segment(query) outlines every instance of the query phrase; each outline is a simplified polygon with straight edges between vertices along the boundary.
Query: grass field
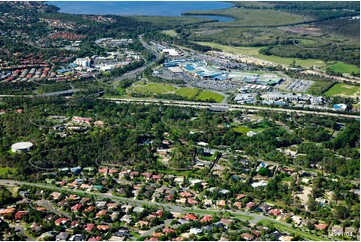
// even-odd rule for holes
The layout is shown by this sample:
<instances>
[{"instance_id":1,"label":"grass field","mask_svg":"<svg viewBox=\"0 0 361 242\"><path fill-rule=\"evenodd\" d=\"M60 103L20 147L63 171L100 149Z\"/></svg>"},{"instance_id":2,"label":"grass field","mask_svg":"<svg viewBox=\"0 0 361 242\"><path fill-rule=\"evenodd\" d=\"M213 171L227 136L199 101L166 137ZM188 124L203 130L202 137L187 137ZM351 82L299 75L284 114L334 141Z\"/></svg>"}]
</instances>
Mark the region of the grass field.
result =
<instances>
[{"instance_id":1,"label":"grass field","mask_svg":"<svg viewBox=\"0 0 361 242\"><path fill-rule=\"evenodd\" d=\"M175 93L183 97L185 97L189 99L191 99L196 96L199 92L199 89L193 88L179 88L179 89L175 91Z\"/></svg>"},{"instance_id":2,"label":"grass field","mask_svg":"<svg viewBox=\"0 0 361 242\"><path fill-rule=\"evenodd\" d=\"M0 177L4 175L9 172L13 172L12 173L16 171L16 169L14 168L0 168ZM9 175L9 177L12 177L12 175Z\"/></svg>"},{"instance_id":3,"label":"grass field","mask_svg":"<svg viewBox=\"0 0 361 242\"><path fill-rule=\"evenodd\" d=\"M165 84L153 83L147 84L137 83L128 89L128 93L140 93L145 94L150 96L150 97L156 94L169 94L173 93L190 100L194 99L200 101L208 101L212 99L219 103L224 99L223 95L214 92L208 91L201 91L196 88L179 88L171 85Z\"/></svg>"},{"instance_id":4,"label":"grass field","mask_svg":"<svg viewBox=\"0 0 361 242\"><path fill-rule=\"evenodd\" d=\"M165 84L160 84L150 83L152 84L142 85L138 85L131 89L133 91L140 93L154 93L159 94L171 92L177 89L173 86Z\"/></svg>"},{"instance_id":5,"label":"grass field","mask_svg":"<svg viewBox=\"0 0 361 242\"><path fill-rule=\"evenodd\" d=\"M258 47L238 47L230 46L219 44L212 42L197 42L198 44L206 46L210 46L210 47L219 49L225 52L228 52L236 54L242 54L246 55L260 59L276 63L285 65L289 65L295 60L297 64L303 66L301 67L306 67L315 65L320 66L324 66L327 64L323 61L318 59L308 59L292 58L280 57L272 55L270 56L259 54L258 52L260 48Z\"/></svg>"},{"instance_id":6,"label":"grass field","mask_svg":"<svg viewBox=\"0 0 361 242\"><path fill-rule=\"evenodd\" d=\"M174 37L178 34L173 30L165 30L161 31L161 32L169 36Z\"/></svg>"},{"instance_id":7,"label":"grass field","mask_svg":"<svg viewBox=\"0 0 361 242\"><path fill-rule=\"evenodd\" d=\"M330 97L334 96L353 97L359 96L360 91L360 87L358 86L349 85L341 83L339 83L331 87L326 93L325 91L325 95Z\"/></svg>"},{"instance_id":8,"label":"grass field","mask_svg":"<svg viewBox=\"0 0 361 242\"><path fill-rule=\"evenodd\" d=\"M266 219L259 221L264 225L272 225L282 231L284 231L301 236L302 237L307 240L316 241L329 241L329 239L320 237L321 236L314 235L304 231L290 227L287 226L283 224L279 223Z\"/></svg>"},{"instance_id":9,"label":"grass field","mask_svg":"<svg viewBox=\"0 0 361 242\"><path fill-rule=\"evenodd\" d=\"M243 126L241 126L233 128L234 131L238 133L245 134L247 134L248 131L251 131L251 129L247 127Z\"/></svg>"},{"instance_id":10,"label":"grass field","mask_svg":"<svg viewBox=\"0 0 361 242\"><path fill-rule=\"evenodd\" d=\"M233 130L238 133L240 133L246 135L248 131L260 132L264 130L264 129L268 127L268 125L263 122L260 123L256 126L258 127L253 128L245 127L247 126L242 126L234 127Z\"/></svg>"},{"instance_id":11,"label":"grass field","mask_svg":"<svg viewBox=\"0 0 361 242\"><path fill-rule=\"evenodd\" d=\"M201 91L196 98L196 100L205 101L212 99L213 99L217 102L219 103L220 102L224 99L224 98L225 97L220 94L209 91Z\"/></svg>"},{"instance_id":12,"label":"grass field","mask_svg":"<svg viewBox=\"0 0 361 242\"><path fill-rule=\"evenodd\" d=\"M360 68L356 66L347 64L342 62L337 62L328 67L329 68L333 71L339 73L344 73L348 74L355 73L360 73Z\"/></svg>"}]
</instances>

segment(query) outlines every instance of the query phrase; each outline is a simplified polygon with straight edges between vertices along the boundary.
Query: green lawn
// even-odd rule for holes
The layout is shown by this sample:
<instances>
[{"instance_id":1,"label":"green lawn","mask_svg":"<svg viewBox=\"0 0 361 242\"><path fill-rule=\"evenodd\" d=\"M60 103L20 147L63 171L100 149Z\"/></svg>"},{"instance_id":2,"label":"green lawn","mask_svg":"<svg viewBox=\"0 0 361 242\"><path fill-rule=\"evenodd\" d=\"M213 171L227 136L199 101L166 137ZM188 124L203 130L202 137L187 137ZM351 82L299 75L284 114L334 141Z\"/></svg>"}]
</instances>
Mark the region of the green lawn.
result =
<instances>
[{"instance_id":1,"label":"green lawn","mask_svg":"<svg viewBox=\"0 0 361 242\"><path fill-rule=\"evenodd\" d=\"M130 89L132 90L132 91L140 93L154 93L159 94L171 92L177 89L173 86L165 84L160 84L150 83L152 84L142 85L138 85Z\"/></svg>"},{"instance_id":2,"label":"green lawn","mask_svg":"<svg viewBox=\"0 0 361 242\"><path fill-rule=\"evenodd\" d=\"M181 95L179 96L185 97L189 99L191 99L195 97L199 92L199 89L193 88L178 88L180 89L176 90L176 94Z\"/></svg>"},{"instance_id":3,"label":"green lawn","mask_svg":"<svg viewBox=\"0 0 361 242\"><path fill-rule=\"evenodd\" d=\"M302 237L307 240L316 241L329 241L329 239L320 237L321 236L314 235L304 231L290 227L280 223L266 219L259 221L264 225L272 225L277 228L283 231L298 235Z\"/></svg>"},{"instance_id":4,"label":"green lawn","mask_svg":"<svg viewBox=\"0 0 361 242\"><path fill-rule=\"evenodd\" d=\"M208 91L201 91L196 98L196 100L205 101L212 99L214 99L216 102L220 103L224 98L224 96L220 94L214 92Z\"/></svg>"},{"instance_id":5,"label":"green lawn","mask_svg":"<svg viewBox=\"0 0 361 242\"><path fill-rule=\"evenodd\" d=\"M327 64L323 61L318 59L307 59L293 58L281 57L272 55L270 56L259 54L259 47L238 47L230 46L219 44L212 42L195 42L201 45L208 46L219 49L223 51L232 53L237 54L242 54L268 61L278 64L289 65L295 60L297 64L303 66L301 67L306 67L315 65L320 66L324 66Z\"/></svg>"},{"instance_id":6,"label":"green lawn","mask_svg":"<svg viewBox=\"0 0 361 242\"><path fill-rule=\"evenodd\" d=\"M234 131L238 133L245 134L249 131L251 131L251 129L247 127L243 126L241 126L233 128Z\"/></svg>"},{"instance_id":7,"label":"green lawn","mask_svg":"<svg viewBox=\"0 0 361 242\"><path fill-rule=\"evenodd\" d=\"M358 86L349 85L341 83L337 83L326 92L325 91L325 95L330 97L334 96L338 96L355 97L359 95L360 91L360 87Z\"/></svg>"},{"instance_id":8,"label":"green lawn","mask_svg":"<svg viewBox=\"0 0 361 242\"><path fill-rule=\"evenodd\" d=\"M342 62L337 62L328 67L333 71L338 73L342 73L351 74L352 72L355 73L360 73L360 68L354 65L347 64Z\"/></svg>"},{"instance_id":9,"label":"green lawn","mask_svg":"<svg viewBox=\"0 0 361 242\"><path fill-rule=\"evenodd\" d=\"M9 172L15 173L14 172L17 170L14 168L0 168L0 177L4 175ZM9 175L9 177L12 177L12 175Z\"/></svg>"}]
</instances>

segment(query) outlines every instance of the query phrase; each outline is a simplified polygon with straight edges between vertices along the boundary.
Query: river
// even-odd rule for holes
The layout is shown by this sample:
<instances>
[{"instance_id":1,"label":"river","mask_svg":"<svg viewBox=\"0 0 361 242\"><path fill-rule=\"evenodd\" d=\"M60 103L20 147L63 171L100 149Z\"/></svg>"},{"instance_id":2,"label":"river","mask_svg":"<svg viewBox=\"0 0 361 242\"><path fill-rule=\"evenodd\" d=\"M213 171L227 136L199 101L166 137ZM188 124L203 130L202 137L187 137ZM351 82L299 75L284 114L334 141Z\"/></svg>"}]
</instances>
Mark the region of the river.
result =
<instances>
[{"instance_id":1,"label":"river","mask_svg":"<svg viewBox=\"0 0 361 242\"><path fill-rule=\"evenodd\" d=\"M59 12L74 14L88 14L103 15L110 14L127 16L132 15L159 16L181 16L182 13L194 10L212 10L232 7L234 5L226 2L210 1L205 2L197 1L193 2L179 1L101 1L47 1L47 3L56 6L60 8ZM221 22L230 22L234 20L233 18L220 16L204 15L192 15L192 17L207 18L217 20Z\"/></svg>"}]
</instances>

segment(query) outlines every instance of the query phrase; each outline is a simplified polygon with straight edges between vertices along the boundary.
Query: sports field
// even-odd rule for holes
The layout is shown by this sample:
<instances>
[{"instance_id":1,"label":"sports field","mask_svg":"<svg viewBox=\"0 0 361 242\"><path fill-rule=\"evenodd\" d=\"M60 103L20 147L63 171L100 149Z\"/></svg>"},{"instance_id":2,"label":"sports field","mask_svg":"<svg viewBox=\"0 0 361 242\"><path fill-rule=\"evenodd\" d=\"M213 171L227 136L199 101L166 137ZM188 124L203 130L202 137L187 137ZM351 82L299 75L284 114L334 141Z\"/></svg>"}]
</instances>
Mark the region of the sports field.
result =
<instances>
[{"instance_id":1,"label":"sports field","mask_svg":"<svg viewBox=\"0 0 361 242\"><path fill-rule=\"evenodd\" d=\"M334 96L349 97L354 98L360 95L360 87L358 86L349 85L341 83L339 83L332 86L326 93L325 91L325 95L330 97Z\"/></svg>"},{"instance_id":2,"label":"sports field","mask_svg":"<svg viewBox=\"0 0 361 242\"><path fill-rule=\"evenodd\" d=\"M295 60L297 65L299 65L303 67L306 67L315 65L320 66L324 66L326 65L324 61L317 59L310 59L290 58L282 57L271 55L271 56L259 54L258 52L260 48L258 47L240 47L230 46L219 44L212 42L195 42L198 43L198 44L215 48L222 50L222 51L237 54L241 54L245 55L259 59L269 61L278 64L289 65Z\"/></svg>"}]
</instances>

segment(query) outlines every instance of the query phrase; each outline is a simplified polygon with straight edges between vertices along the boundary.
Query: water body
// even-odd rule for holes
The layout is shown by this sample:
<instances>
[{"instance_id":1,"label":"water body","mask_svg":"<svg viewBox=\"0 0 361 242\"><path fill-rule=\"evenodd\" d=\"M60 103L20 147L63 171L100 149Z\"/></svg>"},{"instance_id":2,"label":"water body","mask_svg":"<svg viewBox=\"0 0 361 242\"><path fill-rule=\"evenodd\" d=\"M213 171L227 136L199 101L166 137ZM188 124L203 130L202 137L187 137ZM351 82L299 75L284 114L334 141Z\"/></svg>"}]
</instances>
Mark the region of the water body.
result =
<instances>
[{"instance_id":1,"label":"water body","mask_svg":"<svg viewBox=\"0 0 361 242\"><path fill-rule=\"evenodd\" d=\"M130 15L160 16L181 16L182 13L194 10L212 10L232 7L233 4L225 2L218 2L214 1L204 2L188 2L174 1L170 2L156 1L137 1L113 2L101 1L103 2L95 1L49 1L46 3L56 6L60 8L60 12L74 14L87 14L104 15L108 14L129 16ZM202 15L194 15L191 17L207 18L217 20L223 22L230 22L234 20L233 18L220 16Z\"/></svg>"}]
</instances>

